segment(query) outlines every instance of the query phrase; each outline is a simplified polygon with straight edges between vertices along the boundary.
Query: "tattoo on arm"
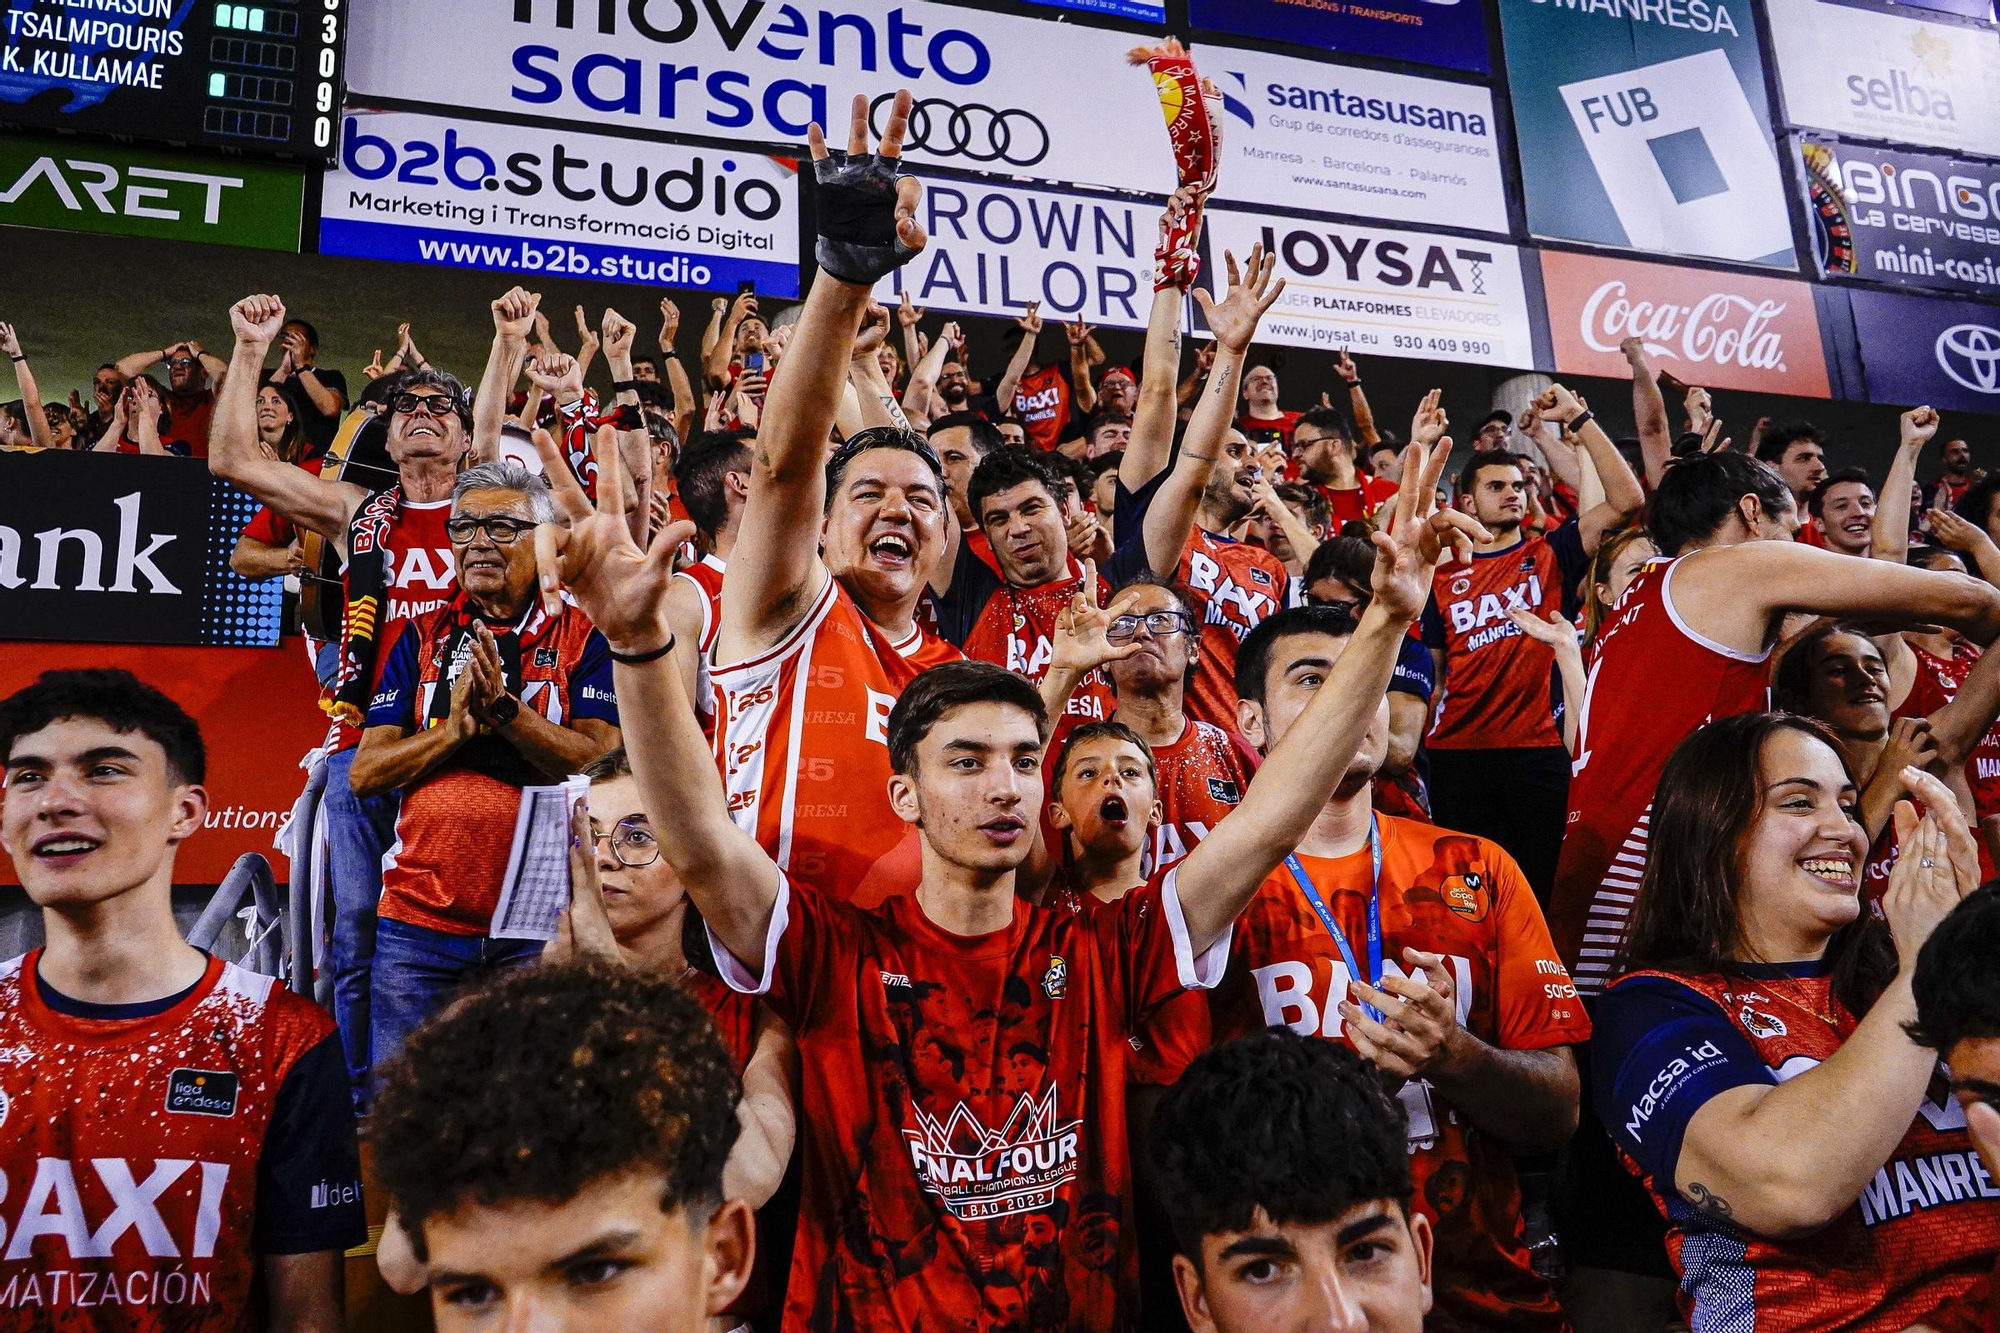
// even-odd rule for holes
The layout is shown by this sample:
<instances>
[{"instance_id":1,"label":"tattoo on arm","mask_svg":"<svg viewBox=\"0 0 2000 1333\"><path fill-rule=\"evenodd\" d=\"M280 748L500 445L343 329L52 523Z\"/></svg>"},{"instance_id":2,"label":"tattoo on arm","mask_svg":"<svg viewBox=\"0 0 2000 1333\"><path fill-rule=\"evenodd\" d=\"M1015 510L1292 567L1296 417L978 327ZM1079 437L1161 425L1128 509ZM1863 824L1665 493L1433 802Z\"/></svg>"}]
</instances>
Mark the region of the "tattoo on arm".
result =
<instances>
[{"instance_id":1,"label":"tattoo on arm","mask_svg":"<svg viewBox=\"0 0 2000 1333\"><path fill-rule=\"evenodd\" d=\"M1699 1182L1690 1181L1683 1193L1690 1203L1699 1211L1715 1220L1728 1221L1732 1219L1733 1210L1727 1201Z\"/></svg>"},{"instance_id":2,"label":"tattoo on arm","mask_svg":"<svg viewBox=\"0 0 2000 1333\"><path fill-rule=\"evenodd\" d=\"M881 403L895 425L904 430L910 430L911 426L899 403L892 392L878 395Z\"/></svg>"}]
</instances>

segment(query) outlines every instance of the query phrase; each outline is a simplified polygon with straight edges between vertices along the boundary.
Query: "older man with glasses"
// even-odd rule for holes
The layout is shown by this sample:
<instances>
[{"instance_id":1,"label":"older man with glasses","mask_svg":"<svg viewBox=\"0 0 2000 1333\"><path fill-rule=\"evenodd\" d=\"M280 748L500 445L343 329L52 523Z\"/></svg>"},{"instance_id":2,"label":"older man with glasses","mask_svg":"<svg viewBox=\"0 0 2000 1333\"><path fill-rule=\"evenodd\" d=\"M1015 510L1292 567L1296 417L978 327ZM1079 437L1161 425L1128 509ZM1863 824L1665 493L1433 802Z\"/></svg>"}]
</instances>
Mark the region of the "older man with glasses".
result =
<instances>
[{"instance_id":1,"label":"older man with glasses","mask_svg":"<svg viewBox=\"0 0 2000 1333\"><path fill-rule=\"evenodd\" d=\"M620 743L615 699L606 644L577 607L564 602L553 616L539 599L533 529L555 517L546 481L517 464L497 461L468 468L455 481L447 530L456 563L459 591L449 604L402 626L375 691L349 778L362 799L401 792L394 847L384 866L370 998L370 1052L378 1067L399 1050L409 1034L469 980L538 955L539 943L488 938L510 852L523 787L560 780Z\"/></svg>"},{"instance_id":2,"label":"older man with glasses","mask_svg":"<svg viewBox=\"0 0 2000 1333\"><path fill-rule=\"evenodd\" d=\"M395 796L359 797L349 781L361 724L398 631L407 622L448 604L457 590L456 557L445 531L454 480L469 451L472 412L458 379L432 368L401 372L386 386L387 450L397 469L396 483L381 491L321 476L266 455L257 445L256 393L264 363L286 322L285 306L276 295L252 295L229 312L237 341L216 409L209 456L211 472L233 483L296 527L319 533L343 556L346 607L335 679L321 705L334 717L323 819L329 835L328 870L332 902L329 960L334 979L334 1005L357 1107L364 1107L370 1058L368 1045L370 980L383 857L392 842L397 813Z\"/></svg>"}]
</instances>

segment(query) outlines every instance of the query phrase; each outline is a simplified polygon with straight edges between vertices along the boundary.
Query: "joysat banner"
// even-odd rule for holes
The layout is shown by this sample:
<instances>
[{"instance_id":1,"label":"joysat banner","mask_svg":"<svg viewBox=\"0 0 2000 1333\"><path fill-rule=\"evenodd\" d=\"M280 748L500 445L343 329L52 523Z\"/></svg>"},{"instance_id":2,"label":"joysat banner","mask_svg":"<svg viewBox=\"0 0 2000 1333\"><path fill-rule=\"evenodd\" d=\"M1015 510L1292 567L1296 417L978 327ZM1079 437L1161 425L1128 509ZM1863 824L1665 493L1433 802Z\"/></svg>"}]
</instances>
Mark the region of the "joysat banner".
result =
<instances>
[{"instance_id":1,"label":"joysat banner","mask_svg":"<svg viewBox=\"0 0 2000 1333\"><path fill-rule=\"evenodd\" d=\"M371 96L550 118L605 132L628 128L770 143L803 143L809 122L823 125L835 146L844 145L851 99L866 94L876 131L886 128L889 97L905 86L917 97L904 154L914 163L1137 190L1166 191L1174 181L1157 95L1146 73L1125 63L1133 33L914 0L831 0L823 4L696 0L577 4L570 0L454 0L445 49L415 21L407 0L355 0L347 76L358 103ZM1081 92L1088 93L1088 114L1075 112Z\"/></svg>"},{"instance_id":2,"label":"joysat banner","mask_svg":"<svg viewBox=\"0 0 2000 1333\"><path fill-rule=\"evenodd\" d=\"M1789 268L1796 267L1783 180L1774 148L1754 14L1749 0L1687 0L1666 5L1625 0L1499 0L1530 231L1539 236Z\"/></svg>"},{"instance_id":3,"label":"joysat banner","mask_svg":"<svg viewBox=\"0 0 2000 1333\"><path fill-rule=\"evenodd\" d=\"M726 288L751 279L763 293L787 298L799 295L799 186L793 166L760 154L487 123L463 118L349 108L343 117L338 168L324 177L320 249L326 254L528 273L554 273L657 285Z\"/></svg>"},{"instance_id":4,"label":"joysat banner","mask_svg":"<svg viewBox=\"0 0 2000 1333\"><path fill-rule=\"evenodd\" d=\"M1801 137L1797 145L1807 193L1816 263L1824 274L1834 277L1859 277L1898 285L1948 290L1989 298L2000 297L2000 164Z\"/></svg>"},{"instance_id":5,"label":"joysat banner","mask_svg":"<svg viewBox=\"0 0 2000 1333\"><path fill-rule=\"evenodd\" d=\"M1806 283L1744 274L1661 266L1592 255L1543 251L1541 265L1556 370L1565 373L1629 378L1629 366L1619 346L1626 337L1641 337L1653 364L1689 383L1709 387L1816 397L1829 396L1829 378L1811 289Z\"/></svg>"},{"instance_id":6,"label":"joysat banner","mask_svg":"<svg viewBox=\"0 0 2000 1333\"><path fill-rule=\"evenodd\" d=\"M1125 328L1144 328L1149 318L1153 291L1153 254L1163 202L1087 195L933 176L927 177L919 217L930 237L924 251L879 284L878 298L892 305L906 287L918 305L940 311L1016 318L1028 301L1040 301L1043 317Z\"/></svg>"},{"instance_id":7,"label":"joysat banner","mask_svg":"<svg viewBox=\"0 0 2000 1333\"><path fill-rule=\"evenodd\" d=\"M1189 21L1197 29L1291 42L1339 52L1435 65L1482 73L1490 69L1482 5L1472 0L1189 0Z\"/></svg>"},{"instance_id":8,"label":"joysat banner","mask_svg":"<svg viewBox=\"0 0 2000 1333\"><path fill-rule=\"evenodd\" d=\"M1940 409L2000 414L2000 307L1858 289L1849 293L1869 400L1902 405L1930 404Z\"/></svg>"},{"instance_id":9,"label":"joysat banner","mask_svg":"<svg viewBox=\"0 0 2000 1333\"><path fill-rule=\"evenodd\" d=\"M1482 87L1206 44L1195 51L1200 70L1224 92L1223 151L1217 198L1253 204L1282 203L1285 207L1501 232L1509 229L1491 93Z\"/></svg>"},{"instance_id":10,"label":"joysat banner","mask_svg":"<svg viewBox=\"0 0 2000 1333\"><path fill-rule=\"evenodd\" d=\"M1858 137L1902 142L2000 156L2000 33L1990 26L1973 27L1928 16L1916 17L1814 0L1767 0L1784 107L1790 123Z\"/></svg>"},{"instance_id":11,"label":"joysat banner","mask_svg":"<svg viewBox=\"0 0 2000 1333\"><path fill-rule=\"evenodd\" d=\"M1259 242L1278 258L1277 275L1287 280L1286 290L1260 324L1259 341L1326 350L1348 347L1355 352L1517 367L1534 365L1532 326L1517 247L1491 241L1284 217L1213 206L1207 212L1203 282L1211 287L1222 280L1224 249L1242 259Z\"/></svg>"}]
</instances>

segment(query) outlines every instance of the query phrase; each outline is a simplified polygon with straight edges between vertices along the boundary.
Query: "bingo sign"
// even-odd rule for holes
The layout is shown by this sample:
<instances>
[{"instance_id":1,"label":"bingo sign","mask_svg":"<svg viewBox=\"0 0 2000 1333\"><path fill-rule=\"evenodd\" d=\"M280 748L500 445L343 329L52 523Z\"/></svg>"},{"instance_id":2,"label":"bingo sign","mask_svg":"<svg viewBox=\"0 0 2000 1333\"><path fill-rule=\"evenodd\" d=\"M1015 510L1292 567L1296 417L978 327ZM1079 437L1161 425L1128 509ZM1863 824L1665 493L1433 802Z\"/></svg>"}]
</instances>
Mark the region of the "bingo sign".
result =
<instances>
[{"instance_id":1,"label":"bingo sign","mask_svg":"<svg viewBox=\"0 0 2000 1333\"><path fill-rule=\"evenodd\" d=\"M1202 280L1214 292L1224 270L1220 260L1225 249L1242 258L1258 243L1278 257L1277 275L1286 279L1287 288L1260 324L1259 341L1325 350L1347 347L1356 352L1515 367L1534 364L1532 329L1518 248L1495 242L1236 211L1210 206L1203 243L1208 254Z\"/></svg>"},{"instance_id":2,"label":"bingo sign","mask_svg":"<svg viewBox=\"0 0 2000 1333\"><path fill-rule=\"evenodd\" d=\"M677 287L726 288L748 280L769 296L799 295L799 186L793 165L746 148L726 150L488 123L461 118L349 108L342 121L339 168L324 178L320 249L323 254L531 274L540 273Z\"/></svg>"},{"instance_id":3,"label":"bingo sign","mask_svg":"<svg viewBox=\"0 0 2000 1333\"><path fill-rule=\"evenodd\" d=\"M1145 328L1151 310L1153 257L1163 203L1006 186L994 183L927 177L919 217L929 236L927 247L878 286L877 298L893 305L906 287L920 307L1015 319L1028 301L1039 301L1043 316L1122 328Z\"/></svg>"},{"instance_id":4,"label":"bingo sign","mask_svg":"<svg viewBox=\"0 0 2000 1333\"><path fill-rule=\"evenodd\" d=\"M1859 277L1896 285L1942 289L1988 298L2000 297L2000 165L1932 154L1803 138L1796 144L1805 178L1815 258L1822 272L1834 278Z\"/></svg>"}]
</instances>

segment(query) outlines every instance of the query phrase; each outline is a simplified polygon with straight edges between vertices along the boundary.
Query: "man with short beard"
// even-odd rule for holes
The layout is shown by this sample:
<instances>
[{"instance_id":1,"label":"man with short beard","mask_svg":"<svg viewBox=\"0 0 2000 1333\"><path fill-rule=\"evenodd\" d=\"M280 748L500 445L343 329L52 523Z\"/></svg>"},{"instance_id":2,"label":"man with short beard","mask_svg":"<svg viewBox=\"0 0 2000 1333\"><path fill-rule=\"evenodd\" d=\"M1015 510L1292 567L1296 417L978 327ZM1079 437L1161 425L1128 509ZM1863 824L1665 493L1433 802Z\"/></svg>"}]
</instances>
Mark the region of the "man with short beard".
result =
<instances>
[{"instance_id":1,"label":"man with short beard","mask_svg":"<svg viewBox=\"0 0 2000 1333\"><path fill-rule=\"evenodd\" d=\"M1943 473L1928 489L1926 507L1939 507L1955 509L1959 500L1969 487L1985 475L1984 470L1973 467L1971 448L1967 441L1961 438L1947 441L1942 449Z\"/></svg>"},{"instance_id":2,"label":"man with short beard","mask_svg":"<svg viewBox=\"0 0 2000 1333\"><path fill-rule=\"evenodd\" d=\"M1222 459L1210 474L1198 507L1196 520L1174 575L1203 601L1203 618L1193 680L1188 692L1188 712L1195 720L1226 730L1234 727L1236 698L1233 680L1238 645L1263 619L1283 608L1289 596L1290 577L1283 563L1267 550L1237 540L1229 535L1254 509L1263 472L1241 431L1231 429L1224 438Z\"/></svg>"},{"instance_id":3,"label":"man with short beard","mask_svg":"<svg viewBox=\"0 0 2000 1333\"><path fill-rule=\"evenodd\" d=\"M1315 408L1299 416L1292 433L1291 458L1299 468L1300 480L1317 488L1327 501L1330 529L1336 533L1348 522L1371 522L1397 492L1396 483L1361 471L1356 462L1357 449L1340 414L1332 408Z\"/></svg>"}]
</instances>

